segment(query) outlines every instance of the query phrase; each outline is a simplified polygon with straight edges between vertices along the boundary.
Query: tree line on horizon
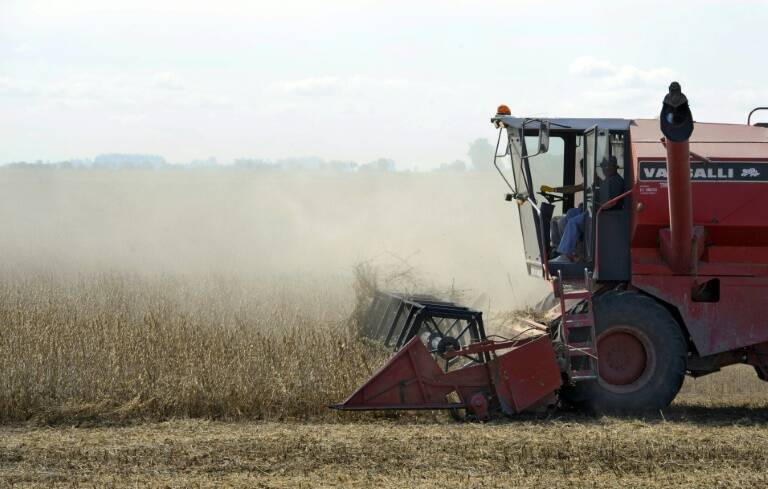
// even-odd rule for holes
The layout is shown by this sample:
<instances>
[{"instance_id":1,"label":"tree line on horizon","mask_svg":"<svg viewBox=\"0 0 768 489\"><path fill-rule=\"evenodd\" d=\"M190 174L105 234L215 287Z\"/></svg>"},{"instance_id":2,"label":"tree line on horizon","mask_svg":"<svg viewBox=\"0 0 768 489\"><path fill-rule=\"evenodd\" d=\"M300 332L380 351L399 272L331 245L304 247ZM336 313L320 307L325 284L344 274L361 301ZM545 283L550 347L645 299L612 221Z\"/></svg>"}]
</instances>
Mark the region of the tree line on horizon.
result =
<instances>
[{"instance_id":1,"label":"tree line on horizon","mask_svg":"<svg viewBox=\"0 0 768 489\"><path fill-rule=\"evenodd\" d=\"M283 158L274 160L257 158L238 158L228 165L219 163L215 156L183 163L170 163L163 156L150 154L108 153L99 155L92 159L75 159L53 162L39 160L31 162L22 161L7 163L1 166L7 168L93 169L117 170L124 169L141 169L162 170L202 168L226 168L270 172L315 171L375 173L389 173L398 171L396 162L388 158L381 158L362 164L353 161L327 160L316 156ZM487 139L479 138L468 144L467 155L469 163L462 159L444 163L429 171L444 172L488 171L493 168L490 162L493 156L494 148Z\"/></svg>"}]
</instances>

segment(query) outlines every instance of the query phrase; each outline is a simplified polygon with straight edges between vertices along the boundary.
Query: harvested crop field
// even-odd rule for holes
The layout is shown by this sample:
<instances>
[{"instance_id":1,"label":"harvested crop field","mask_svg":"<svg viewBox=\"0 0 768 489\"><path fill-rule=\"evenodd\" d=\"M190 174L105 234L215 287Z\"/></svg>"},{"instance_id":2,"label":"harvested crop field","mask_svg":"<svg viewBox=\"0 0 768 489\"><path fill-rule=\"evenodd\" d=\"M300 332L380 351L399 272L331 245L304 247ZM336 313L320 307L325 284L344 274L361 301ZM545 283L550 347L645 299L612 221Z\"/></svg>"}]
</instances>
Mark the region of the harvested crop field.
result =
<instances>
[{"instance_id":1,"label":"harvested crop field","mask_svg":"<svg viewBox=\"0 0 768 489\"><path fill-rule=\"evenodd\" d=\"M483 424L456 424L444 413L393 414L339 413L325 407L344 398L386 359L387 353L357 336L359 316L374 287L433 291L483 308L491 332L514 327L519 314L513 306L530 304L539 284L521 274L513 223L496 199L471 199L446 211L454 222L477 224L477 236L455 240L446 237L431 195L415 202L406 197L443 189L447 196L463 188L486 189L485 176L441 176L438 187L423 175L301 177L216 174L0 171L8 191L0 195L0 216L12 231L0 235L0 436L0 487L444 487L448 485L500 487L764 487L768 481L768 388L749 367L733 367L704 378L689 379L671 408L640 418L593 417L562 411ZM406 209L420 206L422 211L399 236L393 230ZM334 210L312 208L318 194L328 201L341 196ZM376 250L379 258L367 260L363 251ZM392 241L379 248L382 234ZM287 186L291 197L274 189Z\"/></svg>"},{"instance_id":2,"label":"harvested crop field","mask_svg":"<svg viewBox=\"0 0 768 489\"><path fill-rule=\"evenodd\" d=\"M342 422L219 422L200 420L179 420L119 427L44 427L10 426L0 427L0 484L16 487L128 486L141 487L443 487L453 484L466 487L764 487L768 481L766 444L768 440L766 405L764 401L755 407L728 409L700 406L670 409L663 419L593 419L568 415L484 424L455 424L443 416L423 415L419 419Z\"/></svg>"},{"instance_id":3,"label":"harvested crop field","mask_svg":"<svg viewBox=\"0 0 768 489\"><path fill-rule=\"evenodd\" d=\"M563 412L481 424L456 424L444 413L390 415L334 412L324 406L341 399L383 361L385 354L354 336L355 309L323 314L322 305L336 300L314 289L316 296L298 284L260 289L230 280L190 283L168 278L152 280L106 275L65 282L38 277L32 282L3 283L1 319L5 332L0 343L0 413L5 424L0 427L0 484L15 487L129 486L142 487L438 487L454 484L494 487L761 487L768 481L768 388L748 367L733 367L703 379L689 379L674 405L664 412L641 418L592 417ZM303 290L306 301L288 300L296 290Z\"/></svg>"}]
</instances>

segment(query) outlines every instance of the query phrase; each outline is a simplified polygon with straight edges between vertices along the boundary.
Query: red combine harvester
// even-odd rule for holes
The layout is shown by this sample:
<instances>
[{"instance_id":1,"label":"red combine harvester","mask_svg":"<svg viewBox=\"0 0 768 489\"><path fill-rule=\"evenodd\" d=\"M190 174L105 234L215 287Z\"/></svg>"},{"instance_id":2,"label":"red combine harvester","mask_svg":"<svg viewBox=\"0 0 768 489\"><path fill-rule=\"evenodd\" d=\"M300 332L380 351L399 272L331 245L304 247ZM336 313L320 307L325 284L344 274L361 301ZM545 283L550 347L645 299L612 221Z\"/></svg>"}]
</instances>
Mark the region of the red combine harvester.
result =
<instances>
[{"instance_id":1,"label":"red combine harvester","mask_svg":"<svg viewBox=\"0 0 768 489\"><path fill-rule=\"evenodd\" d=\"M369 309L364 335L384 341L396 354L366 383L336 408L348 410L443 409L485 421L496 413L512 414L553 405L558 401L596 410L646 410L666 407L678 393L686 373L698 377L735 363L752 364L761 380L768 378L768 124L747 125L694 123L687 99L675 81L664 99L659 120L514 118L504 105L491 121L500 130L494 164L511 190L506 199L518 204L528 274L549 280L560 303L560 317L546 325L531 323L531 330L511 339L485 335L481 312L428 297L378 293Z\"/></svg>"}]
</instances>

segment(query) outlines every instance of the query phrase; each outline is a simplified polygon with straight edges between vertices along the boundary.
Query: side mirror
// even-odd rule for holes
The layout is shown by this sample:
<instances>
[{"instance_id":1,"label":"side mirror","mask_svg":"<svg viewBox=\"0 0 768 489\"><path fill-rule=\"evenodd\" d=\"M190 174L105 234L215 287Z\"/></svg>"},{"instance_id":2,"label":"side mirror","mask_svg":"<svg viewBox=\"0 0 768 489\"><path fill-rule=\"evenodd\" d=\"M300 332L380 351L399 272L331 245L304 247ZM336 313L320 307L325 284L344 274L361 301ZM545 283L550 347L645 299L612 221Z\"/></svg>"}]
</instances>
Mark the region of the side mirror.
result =
<instances>
[{"instance_id":1,"label":"side mirror","mask_svg":"<svg viewBox=\"0 0 768 489\"><path fill-rule=\"evenodd\" d=\"M549 137L550 123L547 121L542 121L540 125L538 139L538 154L545 153L548 151L549 141Z\"/></svg>"}]
</instances>

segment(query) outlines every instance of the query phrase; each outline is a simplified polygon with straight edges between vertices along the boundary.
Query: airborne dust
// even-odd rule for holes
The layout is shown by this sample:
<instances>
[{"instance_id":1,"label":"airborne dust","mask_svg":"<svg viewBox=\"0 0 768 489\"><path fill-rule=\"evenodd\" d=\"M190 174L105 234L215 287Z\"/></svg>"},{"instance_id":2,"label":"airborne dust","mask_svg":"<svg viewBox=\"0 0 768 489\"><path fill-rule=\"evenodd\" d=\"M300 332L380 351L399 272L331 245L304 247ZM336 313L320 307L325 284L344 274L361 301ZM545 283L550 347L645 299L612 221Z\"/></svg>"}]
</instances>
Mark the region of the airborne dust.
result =
<instances>
[{"instance_id":1,"label":"airborne dust","mask_svg":"<svg viewBox=\"0 0 768 489\"><path fill-rule=\"evenodd\" d=\"M250 280L290 277L350 291L354 266L364 262L381 271L406 271L413 286L458 290L469 304L483 310L517 308L537 301L546 290L543 281L526 277L516 207L502 199L505 187L496 174L489 172L404 173L266 172L229 169L127 170L4 168L0 170L0 222L4 223L0 238L1 269L23 272L28 270L84 274L103 271L139 274L236 276Z\"/></svg>"}]
</instances>

